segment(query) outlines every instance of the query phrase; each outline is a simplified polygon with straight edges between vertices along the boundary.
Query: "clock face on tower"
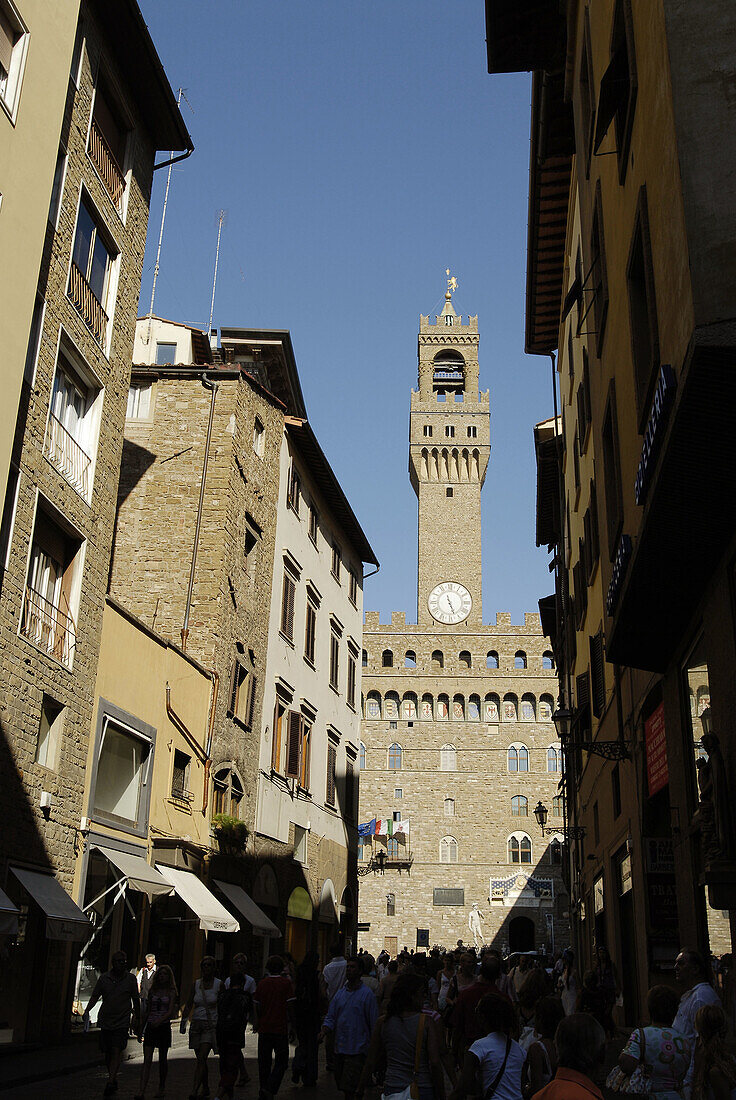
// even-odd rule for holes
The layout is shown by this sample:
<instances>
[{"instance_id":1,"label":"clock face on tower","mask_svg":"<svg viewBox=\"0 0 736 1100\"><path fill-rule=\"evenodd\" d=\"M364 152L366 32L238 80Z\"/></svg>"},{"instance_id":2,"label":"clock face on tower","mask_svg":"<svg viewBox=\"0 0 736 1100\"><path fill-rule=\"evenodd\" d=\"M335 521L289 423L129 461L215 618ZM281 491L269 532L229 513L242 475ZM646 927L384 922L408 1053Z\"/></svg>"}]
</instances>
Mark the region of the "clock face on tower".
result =
<instances>
[{"instance_id":1,"label":"clock face on tower","mask_svg":"<svg viewBox=\"0 0 736 1100\"><path fill-rule=\"evenodd\" d=\"M432 616L436 621L446 624L457 624L466 619L470 613L472 606L472 599L470 593L462 584L452 581L447 581L439 584L432 590L428 598L428 608Z\"/></svg>"}]
</instances>

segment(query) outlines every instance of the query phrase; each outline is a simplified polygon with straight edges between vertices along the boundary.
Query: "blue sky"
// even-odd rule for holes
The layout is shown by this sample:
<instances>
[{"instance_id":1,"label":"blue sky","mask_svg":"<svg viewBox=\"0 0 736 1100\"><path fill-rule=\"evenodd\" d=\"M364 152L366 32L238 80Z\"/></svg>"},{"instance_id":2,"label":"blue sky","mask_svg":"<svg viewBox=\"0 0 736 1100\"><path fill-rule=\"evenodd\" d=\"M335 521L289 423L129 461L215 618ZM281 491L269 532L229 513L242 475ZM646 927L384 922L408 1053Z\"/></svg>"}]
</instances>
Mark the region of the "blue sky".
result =
<instances>
[{"instance_id":1,"label":"blue sky","mask_svg":"<svg viewBox=\"0 0 736 1100\"><path fill-rule=\"evenodd\" d=\"M420 314L441 310L447 265L458 277L457 311L479 315L481 387L491 391L492 455L483 495L484 619L492 620L497 610L511 611L515 622L553 588L544 552L534 546L535 477L532 426L553 411L549 359L523 355L530 86L528 75L489 76L486 70L483 0L375 0L370 4L347 0L140 0L143 12L173 87L183 86L192 109L182 108L196 147L194 155L174 169L155 307L159 315L207 326L219 209L225 210L214 325L289 328L291 333L310 420L383 567L365 586L365 607L383 612L416 610L416 500L407 476L409 394L416 381L416 341ZM156 175L140 310L148 309L166 172Z\"/></svg>"}]
</instances>

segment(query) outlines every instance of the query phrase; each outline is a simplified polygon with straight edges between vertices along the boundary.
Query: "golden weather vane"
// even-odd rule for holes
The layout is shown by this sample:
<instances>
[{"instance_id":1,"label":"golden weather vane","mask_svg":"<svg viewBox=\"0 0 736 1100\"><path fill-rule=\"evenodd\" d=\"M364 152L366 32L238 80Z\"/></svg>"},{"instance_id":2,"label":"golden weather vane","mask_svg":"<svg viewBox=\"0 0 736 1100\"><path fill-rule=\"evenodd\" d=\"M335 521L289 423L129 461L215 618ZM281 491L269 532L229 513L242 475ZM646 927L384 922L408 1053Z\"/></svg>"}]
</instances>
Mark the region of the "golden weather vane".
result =
<instances>
[{"instance_id":1,"label":"golden weather vane","mask_svg":"<svg viewBox=\"0 0 736 1100\"><path fill-rule=\"evenodd\" d=\"M449 299L458 286L458 282L456 277L450 275L450 269L449 266L446 270L447 280L447 292L446 297Z\"/></svg>"}]
</instances>

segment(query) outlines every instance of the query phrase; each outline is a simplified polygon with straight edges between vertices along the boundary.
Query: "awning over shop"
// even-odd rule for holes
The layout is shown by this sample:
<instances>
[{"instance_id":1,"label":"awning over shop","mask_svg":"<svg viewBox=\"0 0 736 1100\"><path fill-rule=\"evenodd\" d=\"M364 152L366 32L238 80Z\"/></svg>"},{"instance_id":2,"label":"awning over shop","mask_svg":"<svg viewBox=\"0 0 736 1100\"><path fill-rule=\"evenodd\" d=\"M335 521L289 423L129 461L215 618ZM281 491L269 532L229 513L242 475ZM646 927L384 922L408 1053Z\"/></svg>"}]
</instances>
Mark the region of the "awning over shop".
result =
<instances>
[{"instance_id":1,"label":"awning over shop","mask_svg":"<svg viewBox=\"0 0 736 1100\"><path fill-rule=\"evenodd\" d=\"M239 885L215 879L216 884L222 891L235 908L252 928L254 935L266 937L281 938L281 933L278 928Z\"/></svg>"},{"instance_id":2,"label":"awning over shop","mask_svg":"<svg viewBox=\"0 0 736 1100\"><path fill-rule=\"evenodd\" d=\"M64 890L54 875L11 866L12 873L40 907L46 915L46 935L48 939L72 941L82 940L91 927L88 918Z\"/></svg>"},{"instance_id":3,"label":"awning over shop","mask_svg":"<svg viewBox=\"0 0 736 1100\"><path fill-rule=\"evenodd\" d=\"M15 935L18 930L18 917L20 912L7 895L0 888L0 935Z\"/></svg>"},{"instance_id":4,"label":"awning over shop","mask_svg":"<svg viewBox=\"0 0 736 1100\"><path fill-rule=\"evenodd\" d=\"M307 920L311 921L313 916L313 906L308 892L302 887L297 887L292 891L287 904L287 915L294 918Z\"/></svg>"},{"instance_id":5,"label":"awning over shop","mask_svg":"<svg viewBox=\"0 0 736 1100\"><path fill-rule=\"evenodd\" d=\"M93 846L124 876L130 888L145 893L152 899L157 896L171 893L172 886L165 878L140 855L120 851L99 845Z\"/></svg>"},{"instance_id":6,"label":"awning over shop","mask_svg":"<svg viewBox=\"0 0 736 1100\"><path fill-rule=\"evenodd\" d=\"M201 929L214 932L237 932L240 927L238 923L197 876L190 872L174 868L161 864L156 864L157 869L188 907L199 917Z\"/></svg>"}]
</instances>

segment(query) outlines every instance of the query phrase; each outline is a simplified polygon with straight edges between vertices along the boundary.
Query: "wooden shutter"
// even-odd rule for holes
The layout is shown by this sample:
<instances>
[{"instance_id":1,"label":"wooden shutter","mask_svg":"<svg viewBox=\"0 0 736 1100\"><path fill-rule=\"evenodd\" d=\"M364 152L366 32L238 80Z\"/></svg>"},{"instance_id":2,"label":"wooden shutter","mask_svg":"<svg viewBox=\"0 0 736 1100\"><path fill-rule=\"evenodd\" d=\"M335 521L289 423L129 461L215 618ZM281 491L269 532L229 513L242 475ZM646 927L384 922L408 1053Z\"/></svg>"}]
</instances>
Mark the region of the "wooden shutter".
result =
<instances>
[{"instance_id":1,"label":"wooden shutter","mask_svg":"<svg viewBox=\"0 0 736 1100\"><path fill-rule=\"evenodd\" d=\"M302 720L301 745L300 778L300 786L305 790L309 790L310 780L311 750L311 727L306 721Z\"/></svg>"},{"instance_id":2,"label":"wooden shutter","mask_svg":"<svg viewBox=\"0 0 736 1100\"><path fill-rule=\"evenodd\" d=\"M293 640L294 609L295 587L295 582L289 573L285 570L283 580L282 606L281 617L281 629L283 633L288 639Z\"/></svg>"},{"instance_id":3,"label":"wooden shutter","mask_svg":"<svg viewBox=\"0 0 736 1100\"><path fill-rule=\"evenodd\" d=\"M354 815L354 793L355 789L354 784L354 765L352 760L348 760L346 766L345 795L345 819L352 822Z\"/></svg>"},{"instance_id":4,"label":"wooden shutter","mask_svg":"<svg viewBox=\"0 0 736 1100\"><path fill-rule=\"evenodd\" d=\"M299 779L301 727L301 715L299 711L288 711L288 733L285 774L289 777Z\"/></svg>"},{"instance_id":5,"label":"wooden shutter","mask_svg":"<svg viewBox=\"0 0 736 1100\"><path fill-rule=\"evenodd\" d=\"M327 766L326 801L328 805L335 806L336 788L336 774L337 750L335 746L333 744L328 745Z\"/></svg>"},{"instance_id":6,"label":"wooden shutter","mask_svg":"<svg viewBox=\"0 0 736 1100\"><path fill-rule=\"evenodd\" d=\"M590 708L591 704L590 695L590 683L589 674L587 671L576 677L576 692L577 714L576 718L577 734L578 738L589 738L591 731L591 717Z\"/></svg>"},{"instance_id":7,"label":"wooden shutter","mask_svg":"<svg viewBox=\"0 0 736 1100\"><path fill-rule=\"evenodd\" d=\"M249 680L248 698L245 713L245 721L248 726L252 728L253 724L257 682L257 677L251 673Z\"/></svg>"},{"instance_id":8,"label":"wooden shutter","mask_svg":"<svg viewBox=\"0 0 736 1100\"><path fill-rule=\"evenodd\" d=\"M229 713L236 714L239 682L238 674L239 670L239 665L236 659L234 663L231 676L230 690Z\"/></svg>"},{"instance_id":9,"label":"wooden shutter","mask_svg":"<svg viewBox=\"0 0 736 1100\"><path fill-rule=\"evenodd\" d=\"M271 766L273 770L277 772L280 770L281 742L283 716L285 712L283 707L277 699L274 710Z\"/></svg>"},{"instance_id":10,"label":"wooden shutter","mask_svg":"<svg viewBox=\"0 0 736 1100\"><path fill-rule=\"evenodd\" d=\"M590 663L592 710L594 716L600 718L605 710L606 700L604 644L603 633L600 629L597 634L589 639L590 651Z\"/></svg>"}]
</instances>

